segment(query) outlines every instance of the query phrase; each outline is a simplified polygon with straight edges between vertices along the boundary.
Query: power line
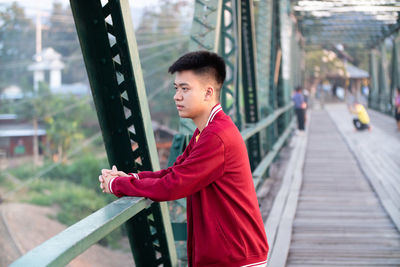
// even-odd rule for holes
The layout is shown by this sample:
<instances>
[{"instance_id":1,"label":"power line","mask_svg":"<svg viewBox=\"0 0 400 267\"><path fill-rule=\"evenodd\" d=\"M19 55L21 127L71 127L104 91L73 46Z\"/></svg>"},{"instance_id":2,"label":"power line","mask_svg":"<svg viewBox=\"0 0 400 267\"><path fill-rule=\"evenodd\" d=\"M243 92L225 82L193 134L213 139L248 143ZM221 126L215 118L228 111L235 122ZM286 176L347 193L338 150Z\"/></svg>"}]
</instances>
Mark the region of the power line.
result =
<instances>
[{"instance_id":1,"label":"power line","mask_svg":"<svg viewBox=\"0 0 400 267\"><path fill-rule=\"evenodd\" d=\"M148 49L166 45L174 43L176 41L188 41L188 37L182 37L180 38L174 38L163 40L164 41L150 43L146 45L139 46L138 49L140 51ZM23 66L27 66L34 63L34 61L28 60L24 60L24 61L13 63L8 63L3 65L3 67L0 63L0 70L10 69L17 68ZM61 58L64 60L83 59L83 57L80 53L79 55L75 55L67 57ZM176 42L179 43L183 43L181 42Z\"/></svg>"}]
</instances>

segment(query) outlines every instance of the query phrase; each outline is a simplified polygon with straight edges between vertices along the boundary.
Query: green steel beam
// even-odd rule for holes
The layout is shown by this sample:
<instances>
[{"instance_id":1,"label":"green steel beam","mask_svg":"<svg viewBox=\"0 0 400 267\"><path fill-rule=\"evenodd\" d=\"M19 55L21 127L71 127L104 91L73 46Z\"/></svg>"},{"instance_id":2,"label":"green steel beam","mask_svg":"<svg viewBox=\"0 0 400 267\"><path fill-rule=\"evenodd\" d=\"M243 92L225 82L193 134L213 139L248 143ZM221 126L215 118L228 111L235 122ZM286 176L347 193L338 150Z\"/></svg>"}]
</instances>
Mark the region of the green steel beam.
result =
<instances>
[{"instance_id":1,"label":"green steel beam","mask_svg":"<svg viewBox=\"0 0 400 267\"><path fill-rule=\"evenodd\" d=\"M257 72L257 80L258 98L260 117L268 116L273 111L269 101L270 95L270 71L271 63L270 65L271 57L271 40L273 35L272 31L273 7L273 0L261 0L257 2L257 15L255 20L257 49L257 62L256 66ZM272 143L270 143L268 129L260 132L262 154L264 154L271 149Z\"/></svg>"},{"instance_id":2,"label":"green steel beam","mask_svg":"<svg viewBox=\"0 0 400 267\"><path fill-rule=\"evenodd\" d=\"M369 107L373 108L374 109L379 110L379 85L378 72L378 68L377 55L378 53L375 48L370 51L369 60L369 65L371 80L371 89L369 95L368 101Z\"/></svg>"},{"instance_id":3,"label":"green steel beam","mask_svg":"<svg viewBox=\"0 0 400 267\"><path fill-rule=\"evenodd\" d=\"M270 73L271 48L272 28L272 18L273 0L261 0L258 2L258 11L256 19L256 31L257 53L257 88L259 92L258 97L259 98L260 112L261 116L265 116L269 114L269 95Z\"/></svg>"},{"instance_id":4,"label":"green steel beam","mask_svg":"<svg viewBox=\"0 0 400 267\"><path fill-rule=\"evenodd\" d=\"M390 101L389 96L389 91L388 82L389 78L388 73L388 63L387 59L385 46L385 42L382 42L380 46L380 56L378 77L379 85L379 110L386 113L389 112L389 105Z\"/></svg>"},{"instance_id":5,"label":"green steel beam","mask_svg":"<svg viewBox=\"0 0 400 267\"><path fill-rule=\"evenodd\" d=\"M279 3L280 34L280 41L282 57L281 64L281 75L279 75L280 79L278 81L278 107L285 106L290 100L290 94L292 87L290 76L292 67L291 64L292 57L291 44L291 37L293 33L290 16L290 6L287 0L280 0ZM289 116L286 115L281 117L278 121L278 132L280 136L286 128L289 122Z\"/></svg>"},{"instance_id":6,"label":"green steel beam","mask_svg":"<svg viewBox=\"0 0 400 267\"><path fill-rule=\"evenodd\" d=\"M391 60L391 77L390 95L389 95L392 100L395 96L395 89L399 87L400 87L400 50L399 52L400 47L398 46L400 46L399 42L400 42L399 36L395 36L393 39L392 62ZM396 106L391 103L391 107L392 107L391 113L394 114L395 112L395 107Z\"/></svg>"},{"instance_id":7,"label":"green steel beam","mask_svg":"<svg viewBox=\"0 0 400 267\"><path fill-rule=\"evenodd\" d=\"M76 26L99 120L110 165L115 165L121 170L127 172L134 172L144 170L159 170L158 159L145 90L128 0L111 0L105 3L99 0L90 0L84 1L70 0ZM161 264L165 266L176 266L176 254L173 239L172 230L169 220L168 208L166 203L155 203L151 210L151 215L156 219L155 223L164 231L156 236L150 246L146 247L140 245L142 240L129 234L130 241L134 256L141 254L156 255L155 251L159 249L157 243L162 244L160 253L161 257L156 261L158 265L147 265L151 258L144 261L140 258L135 258L136 266L157 266ZM140 217L132 219L126 225L128 233L134 233L138 224L150 228L148 221L143 221L143 225L136 222ZM135 143L139 146L133 151L131 143Z\"/></svg>"},{"instance_id":8,"label":"green steel beam","mask_svg":"<svg viewBox=\"0 0 400 267\"><path fill-rule=\"evenodd\" d=\"M272 0L272 8L273 10L271 15L272 17L271 42L270 62L269 85L269 105L270 109L269 112L274 112L278 107L278 83L280 78L281 70L281 58L280 35L280 27L279 4L279 0ZM267 150L271 149L278 137L278 121L275 121L267 130Z\"/></svg>"},{"instance_id":9,"label":"green steel beam","mask_svg":"<svg viewBox=\"0 0 400 267\"><path fill-rule=\"evenodd\" d=\"M194 15L193 19L191 32L189 46L189 51L206 50L212 51L217 53L219 51L220 39L220 29L222 9L222 0L211 1L201 0L196 0L195 3ZM191 136L196 128L193 122L189 119L180 119L180 123L179 132L182 134Z\"/></svg>"},{"instance_id":10,"label":"green steel beam","mask_svg":"<svg viewBox=\"0 0 400 267\"><path fill-rule=\"evenodd\" d=\"M246 125L251 125L259 121L259 105L257 96L258 92L257 88L256 67L256 47L254 21L253 2L252 0L243 0L238 7L240 37L241 45L240 59L241 81L243 89L245 116L245 121ZM261 159L261 151L260 134L257 134L247 141L247 145L251 168L253 171L260 161Z\"/></svg>"},{"instance_id":11,"label":"green steel beam","mask_svg":"<svg viewBox=\"0 0 400 267\"><path fill-rule=\"evenodd\" d=\"M237 13L236 0L223 0L221 20L221 36L220 38L221 44L219 48L219 53L225 60L227 67L227 76L222 88L221 97L221 104L224 110L224 112L231 116L232 119L240 130L241 126L240 101L236 100L239 93L239 86L237 65L238 59L237 22Z\"/></svg>"}]
</instances>

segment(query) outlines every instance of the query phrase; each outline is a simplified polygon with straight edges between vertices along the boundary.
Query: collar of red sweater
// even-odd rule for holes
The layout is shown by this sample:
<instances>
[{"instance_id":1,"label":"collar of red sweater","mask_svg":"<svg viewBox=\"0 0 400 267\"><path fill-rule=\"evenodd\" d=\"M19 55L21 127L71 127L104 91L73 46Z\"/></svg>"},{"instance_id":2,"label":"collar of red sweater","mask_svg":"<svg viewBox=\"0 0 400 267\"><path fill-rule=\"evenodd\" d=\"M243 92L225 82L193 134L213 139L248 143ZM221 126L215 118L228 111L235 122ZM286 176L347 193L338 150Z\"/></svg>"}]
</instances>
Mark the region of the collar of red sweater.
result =
<instances>
[{"instance_id":1,"label":"collar of red sweater","mask_svg":"<svg viewBox=\"0 0 400 267\"><path fill-rule=\"evenodd\" d=\"M219 113L222 109L221 104L217 103L219 104L215 105L211 111L210 115L205 126L205 127L209 126L207 125L212 122L216 114Z\"/></svg>"}]
</instances>

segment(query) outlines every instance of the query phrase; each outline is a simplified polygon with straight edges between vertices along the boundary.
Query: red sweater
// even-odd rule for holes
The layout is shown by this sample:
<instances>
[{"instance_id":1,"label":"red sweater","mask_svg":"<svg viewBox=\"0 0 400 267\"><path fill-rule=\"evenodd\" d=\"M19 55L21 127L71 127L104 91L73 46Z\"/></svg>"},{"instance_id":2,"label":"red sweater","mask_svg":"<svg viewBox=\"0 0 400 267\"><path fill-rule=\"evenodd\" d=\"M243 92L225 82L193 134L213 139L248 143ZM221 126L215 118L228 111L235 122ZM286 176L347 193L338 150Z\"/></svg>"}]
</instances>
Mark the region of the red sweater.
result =
<instances>
[{"instance_id":1,"label":"red sweater","mask_svg":"<svg viewBox=\"0 0 400 267\"><path fill-rule=\"evenodd\" d=\"M266 237L252 178L246 147L240 133L230 118L222 111L215 113L215 107L207 125L196 142L196 136L200 133L197 128L183 155L179 156L173 166L156 172L145 171L138 174L140 180L131 176L115 178L111 185L112 192L118 197L126 195L147 197L155 201L167 201L187 197L187 220L188 234L187 247L189 266L196 266L235 267L265 261L268 253L268 246Z\"/></svg>"}]
</instances>

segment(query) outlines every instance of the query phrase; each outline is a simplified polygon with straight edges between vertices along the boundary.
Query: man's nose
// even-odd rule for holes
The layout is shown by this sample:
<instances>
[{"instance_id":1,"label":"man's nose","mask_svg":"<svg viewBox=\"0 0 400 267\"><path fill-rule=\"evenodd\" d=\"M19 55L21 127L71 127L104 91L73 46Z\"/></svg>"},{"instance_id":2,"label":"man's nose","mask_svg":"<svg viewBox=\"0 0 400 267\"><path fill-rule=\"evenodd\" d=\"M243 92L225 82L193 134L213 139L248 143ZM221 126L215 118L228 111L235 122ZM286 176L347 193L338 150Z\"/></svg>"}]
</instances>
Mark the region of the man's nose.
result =
<instances>
[{"instance_id":1,"label":"man's nose","mask_svg":"<svg viewBox=\"0 0 400 267\"><path fill-rule=\"evenodd\" d=\"M177 101L182 99L182 96L179 90L176 90L174 97L174 100Z\"/></svg>"}]
</instances>

